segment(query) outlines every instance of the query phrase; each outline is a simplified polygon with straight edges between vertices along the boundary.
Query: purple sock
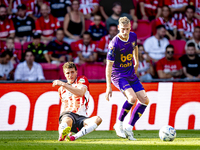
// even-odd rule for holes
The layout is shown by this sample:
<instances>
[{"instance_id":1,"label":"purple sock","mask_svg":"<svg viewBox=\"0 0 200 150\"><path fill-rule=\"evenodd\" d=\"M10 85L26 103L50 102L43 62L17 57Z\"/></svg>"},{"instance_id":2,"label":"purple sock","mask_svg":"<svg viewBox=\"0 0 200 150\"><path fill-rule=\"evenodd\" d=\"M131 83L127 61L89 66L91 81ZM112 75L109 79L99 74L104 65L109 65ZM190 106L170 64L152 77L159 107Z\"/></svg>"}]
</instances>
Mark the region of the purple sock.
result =
<instances>
[{"instance_id":1,"label":"purple sock","mask_svg":"<svg viewBox=\"0 0 200 150\"><path fill-rule=\"evenodd\" d=\"M128 113L133 105L129 103L127 102L129 101L125 101L125 102L122 108L118 119L121 121L123 121L125 117Z\"/></svg>"},{"instance_id":2,"label":"purple sock","mask_svg":"<svg viewBox=\"0 0 200 150\"><path fill-rule=\"evenodd\" d=\"M129 123L130 125L134 126L136 122L141 116L145 110L147 106L143 105L139 103L138 103L134 109L131 116Z\"/></svg>"}]
</instances>

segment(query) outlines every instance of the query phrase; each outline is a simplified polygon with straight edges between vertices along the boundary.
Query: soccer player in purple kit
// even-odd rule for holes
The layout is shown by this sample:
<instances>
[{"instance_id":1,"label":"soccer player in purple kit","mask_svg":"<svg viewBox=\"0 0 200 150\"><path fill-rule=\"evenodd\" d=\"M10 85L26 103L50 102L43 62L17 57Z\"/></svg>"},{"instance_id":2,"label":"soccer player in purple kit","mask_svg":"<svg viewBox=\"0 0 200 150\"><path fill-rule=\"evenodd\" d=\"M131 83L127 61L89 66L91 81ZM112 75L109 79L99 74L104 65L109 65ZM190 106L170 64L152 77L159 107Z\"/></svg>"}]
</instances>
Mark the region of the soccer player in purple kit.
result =
<instances>
[{"instance_id":1,"label":"soccer player in purple kit","mask_svg":"<svg viewBox=\"0 0 200 150\"><path fill-rule=\"evenodd\" d=\"M138 61L137 35L133 32L130 32L131 28L130 20L126 17L120 17L118 28L119 32L112 40L109 44L109 49L107 55L106 78L107 87L105 99L109 101L109 99L112 95L111 80L114 85L125 95L127 99L124 104L121 110L120 114L114 127L116 133L119 137L126 138L130 140L137 140L133 136L132 129L136 122L141 116L145 110L149 102L149 100L143 87L136 75L137 70L139 62ZM123 126L124 119L138 98L139 102L136 106L133 111L129 122ZM132 63L134 59L135 63Z\"/></svg>"}]
</instances>

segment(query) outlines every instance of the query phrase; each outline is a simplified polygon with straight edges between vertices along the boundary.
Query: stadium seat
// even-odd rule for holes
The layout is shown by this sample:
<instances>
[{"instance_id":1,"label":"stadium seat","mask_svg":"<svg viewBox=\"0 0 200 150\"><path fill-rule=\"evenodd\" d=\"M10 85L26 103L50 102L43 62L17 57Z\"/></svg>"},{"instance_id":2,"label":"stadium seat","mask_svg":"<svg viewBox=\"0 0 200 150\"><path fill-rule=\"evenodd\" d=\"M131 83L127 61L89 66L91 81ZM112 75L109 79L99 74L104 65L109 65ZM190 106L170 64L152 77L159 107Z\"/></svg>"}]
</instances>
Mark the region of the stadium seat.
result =
<instances>
[{"instance_id":1,"label":"stadium seat","mask_svg":"<svg viewBox=\"0 0 200 150\"><path fill-rule=\"evenodd\" d=\"M105 79L105 68L106 66L104 64L100 63L88 63L84 65L84 70L83 68L84 74L88 79Z\"/></svg>"},{"instance_id":2,"label":"stadium seat","mask_svg":"<svg viewBox=\"0 0 200 150\"><path fill-rule=\"evenodd\" d=\"M85 20L85 31L88 31L89 27L92 22L91 20Z\"/></svg>"},{"instance_id":3,"label":"stadium seat","mask_svg":"<svg viewBox=\"0 0 200 150\"><path fill-rule=\"evenodd\" d=\"M17 57L20 61L22 57L23 57L22 54L22 46L20 42L16 42L14 43L16 52L15 52L17 55Z\"/></svg>"},{"instance_id":4,"label":"stadium seat","mask_svg":"<svg viewBox=\"0 0 200 150\"><path fill-rule=\"evenodd\" d=\"M185 55L185 47L186 41L182 40L173 40L168 42L174 46L174 57L177 58L181 57L184 53Z\"/></svg>"},{"instance_id":5,"label":"stadium seat","mask_svg":"<svg viewBox=\"0 0 200 150\"><path fill-rule=\"evenodd\" d=\"M150 22L152 30L152 34L155 35L156 33L156 20L155 19Z\"/></svg>"},{"instance_id":6,"label":"stadium seat","mask_svg":"<svg viewBox=\"0 0 200 150\"><path fill-rule=\"evenodd\" d=\"M60 78L59 77L59 67L55 64L44 63L40 63L43 69L44 75L46 80L51 80Z\"/></svg>"},{"instance_id":7,"label":"stadium seat","mask_svg":"<svg viewBox=\"0 0 200 150\"><path fill-rule=\"evenodd\" d=\"M77 46L76 42L72 42L70 45L72 50L72 57L75 58L78 56L77 53L78 46L77 48L78 44Z\"/></svg>"},{"instance_id":8,"label":"stadium seat","mask_svg":"<svg viewBox=\"0 0 200 150\"><path fill-rule=\"evenodd\" d=\"M65 80L66 78L63 72L63 66L62 68L63 64L60 64L59 67L59 79L61 79ZM84 75L83 74L83 67L84 69L83 65L80 65L76 64L76 65L78 72L78 76Z\"/></svg>"},{"instance_id":9,"label":"stadium seat","mask_svg":"<svg viewBox=\"0 0 200 150\"><path fill-rule=\"evenodd\" d=\"M15 42L14 45L16 50L22 50L22 46L20 42Z\"/></svg>"},{"instance_id":10,"label":"stadium seat","mask_svg":"<svg viewBox=\"0 0 200 150\"><path fill-rule=\"evenodd\" d=\"M143 20L138 20L138 28L135 30L134 31L137 35L137 37L140 41L141 39L142 44L149 36L150 38L152 30L151 28L151 24L147 21ZM133 21L131 21L131 26L133 23Z\"/></svg>"},{"instance_id":11,"label":"stadium seat","mask_svg":"<svg viewBox=\"0 0 200 150\"><path fill-rule=\"evenodd\" d=\"M59 21L60 22L60 26L62 29L64 25L64 21Z\"/></svg>"}]
</instances>

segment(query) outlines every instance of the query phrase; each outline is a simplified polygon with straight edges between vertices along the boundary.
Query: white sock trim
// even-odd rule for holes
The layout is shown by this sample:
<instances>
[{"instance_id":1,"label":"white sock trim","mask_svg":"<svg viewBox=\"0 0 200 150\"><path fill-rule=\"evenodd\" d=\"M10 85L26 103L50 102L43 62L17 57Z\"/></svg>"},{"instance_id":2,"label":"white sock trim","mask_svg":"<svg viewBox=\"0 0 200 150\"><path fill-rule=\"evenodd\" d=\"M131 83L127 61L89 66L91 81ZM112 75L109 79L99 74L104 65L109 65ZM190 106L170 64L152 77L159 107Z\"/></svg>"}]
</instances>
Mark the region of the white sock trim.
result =
<instances>
[{"instance_id":1,"label":"white sock trim","mask_svg":"<svg viewBox=\"0 0 200 150\"><path fill-rule=\"evenodd\" d=\"M75 139L77 139L95 130L98 126L96 123L93 123L89 124L90 125L84 127L78 132L74 135Z\"/></svg>"},{"instance_id":2,"label":"white sock trim","mask_svg":"<svg viewBox=\"0 0 200 150\"><path fill-rule=\"evenodd\" d=\"M148 105L141 102L138 100L138 104L139 103L142 105L146 106Z\"/></svg>"}]
</instances>

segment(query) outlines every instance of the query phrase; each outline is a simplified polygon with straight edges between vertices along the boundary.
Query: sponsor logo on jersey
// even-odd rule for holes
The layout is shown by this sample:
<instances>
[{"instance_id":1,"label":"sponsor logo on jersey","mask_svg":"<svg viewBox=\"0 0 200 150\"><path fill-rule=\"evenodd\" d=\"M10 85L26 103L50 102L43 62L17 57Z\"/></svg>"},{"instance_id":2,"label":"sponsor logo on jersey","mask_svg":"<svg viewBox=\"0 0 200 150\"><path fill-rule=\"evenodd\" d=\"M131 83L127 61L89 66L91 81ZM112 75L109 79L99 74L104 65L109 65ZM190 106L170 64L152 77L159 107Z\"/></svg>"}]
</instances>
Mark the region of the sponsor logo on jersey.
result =
<instances>
[{"instance_id":1,"label":"sponsor logo on jersey","mask_svg":"<svg viewBox=\"0 0 200 150\"><path fill-rule=\"evenodd\" d=\"M67 46L65 46L64 49L67 50L70 48Z\"/></svg>"},{"instance_id":2,"label":"sponsor logo on jersey","mask_svg":"<svg viewBox=\"0 0 200 150\"><path fill-rule=\"evenodd\" d=\"M52 22L51 27L55 27L55 23L54 25Z\"/></svg>"},{"instance_id":3,"label":"sponsor logo on jersey","mask_svg":"<svg viewBox=\"0 0 200 150\"><path fill-rule=\"evenodd\" d=\"M128 42L123 45L126 45L130 43L131 42Z\"/></svg>"},{"instance_id":4,"label":"sponsor logo on jersey","mask_svg":"<svg viewBox=\"0 0 200 150\"><path fill-rule=\"evenodd\" d=\"M124 67L124 68L129 67L133 65L132 58L133 58L133 55L132 54L125 55L121 54L120 58L121 58L122 63L120 64L120 67ZM126 61L128 61L127 63ZM126 62L126 63L125 62Z\"/></svg>"},{"instance_id":5,"label":"sponsor logo on jersey","mask_svg":"<svg viewBox=\"0 0 200 150\"><path fill-rule=\"evenodd\" d=\"M132 46L134 49L135 46L135 42L132 42Z\"/></svg>"},{"instance_id":6,"label":"sponsor logo on jersey","mask_svg":"<svg viewBox=\"0 0 200 150\"><path fill-rule=\"evenodd\" d=\"M31 21L27 21L26 24L29 25L31 24Z\"/></svg>"},{"instance_id":7,"label":"sponsor logo on jersey","mask_svg":"<svg viewBox=\"0 0 200 150\"><path fill-rule=\"evenodd\" d=\"M10 27L10 25L8 25L7 24L6 29L9 29Z\"/></svg>"},{"instance_id":8,"label":"sponsor logo on jersey","mask_svg":"<svg viewBox=\"0 0 200 150\"><path fill-rule=\"evenodd\" d=\"M79 81L79 82L84 83L85 83L85 79L81 78Z\"/></svg>"}]
</instances>

